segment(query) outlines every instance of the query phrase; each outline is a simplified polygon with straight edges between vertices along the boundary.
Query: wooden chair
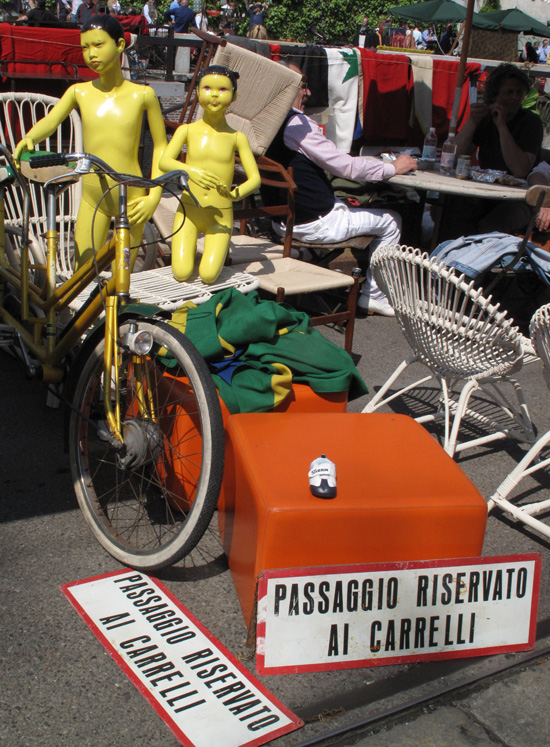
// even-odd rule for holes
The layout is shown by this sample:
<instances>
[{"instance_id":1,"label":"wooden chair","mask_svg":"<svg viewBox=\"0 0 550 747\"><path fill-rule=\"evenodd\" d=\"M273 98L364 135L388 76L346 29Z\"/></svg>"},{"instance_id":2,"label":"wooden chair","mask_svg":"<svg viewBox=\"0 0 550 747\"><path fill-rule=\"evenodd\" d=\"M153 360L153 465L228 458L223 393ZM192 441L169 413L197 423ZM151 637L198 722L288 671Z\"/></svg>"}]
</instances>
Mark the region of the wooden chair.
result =
<instances>
[{"instance_id":1,"label":"wooden chair","mask_svg":"<svg viewBox=\"0 0 550 747\"><path fill-rule=\"evenodd\" d=\"M375 237L368 235L362 235L349 238L344 241L325 244L299 241L293 238L292 241L292 247L303 252L308 252L310 256L310 261L319 266L328 267L330 263L342 256L345 253L349 251L355 259L358 266L364 271L369 267L368 254L366 250Z\"/></svg>"},{"instance_id":2,"label":"wooden chair","mask_svg":"<svg viewBox=\"0 0 550 747\"><path fill-rule=\"evenodd\" d=\"M274 98L265 104L274 108L268 117L262 108L261 118L270 120L257 131L253 129L246 134L254 140L253 147L264 183L282 188L287 198L282 204L272 207L259 206L252 200L245 201L235 212L236 219L240 221L239 234L232 237L228 265L239 265L238 269L257 278L261 290L275 296L278 302L289 296L293 298L344 289L348 292L344 303L339 299L337 309L329 308L328 313L312 315L312 324L345 324L345 349L351 353L359 285L360 271L353 277L322 267L317 267L292 256L292 233L294 222L294 183L291 174L281 165L262 155L290 107L301 82L299 75L257 55L204 32L192 30L203 42L193 77L177 123L166 123L168 130L175 130L180 124L192 121L198 105L196 82L200 70L209 65L217 52L214 62L227 65L240 70L239 86L255 91L267 69L275 69L283 81L270 94ZM281 216L286 226L285 240L281 243L246 235L246 223L253 218L271 218ZM152 220L163 237L171 234L174 216L177 205L175 198L163 198ZM244 131L248 128L242 118L231 124Z\"/></svg>"},{"instance_id":3,"label":"wooden chair","mask_svg":"<svg viewBox=\"0 0 550 747\"><path fill-rule=\"evenodd\" d=\"M279 303L289 298L298 306L308 306L305 296L316 297L316 310L310 313L313 326L333 324L345 325L344 346L347 352L352 353L354 328L361 273L359 269L351 276L312 263L292 255L294 244L292 237L294 221L294 194L295 186L291 173L280 164L262 155L257 160L263 183L283 190L288 199L275 207L252 204L249 199L234 213L240 221L239 235L233 237L230 252L231 265L242 264L244 271L258 278L260 289L274 296ZM246 234L247 221L256 218L272 218L281 217L286 229L282 244L265 239L252 240ZM326 295L332 296L339 290L339 296L334 303L326 300ZM317 313L322 309L325 313Z\"/></svg>"}]
</instances>

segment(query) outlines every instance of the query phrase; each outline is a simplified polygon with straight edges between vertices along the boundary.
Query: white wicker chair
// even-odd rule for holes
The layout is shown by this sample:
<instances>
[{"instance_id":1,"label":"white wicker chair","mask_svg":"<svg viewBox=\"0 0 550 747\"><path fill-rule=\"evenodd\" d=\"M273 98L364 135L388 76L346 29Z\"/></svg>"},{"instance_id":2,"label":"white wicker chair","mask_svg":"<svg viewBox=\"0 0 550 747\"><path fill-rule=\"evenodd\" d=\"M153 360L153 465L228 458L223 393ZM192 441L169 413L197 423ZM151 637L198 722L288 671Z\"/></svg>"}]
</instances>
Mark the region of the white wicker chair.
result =
<instances>
[{"instance_id":1,"label":"white wicker chair","mask_svg":"<svg viewBox=\"0 0 550 747\"><path fill-rule=\"evenodd\" d=\"M0 142L13 152L17 144L35 124L39 120L47 114L60 99L38 93L16 92L0 94L0 107L1 115ZM57 200L57 220L59 235L59 248L56 260L56 270L60 278L69 277L72 273L72 258L74 253L71 248L72 237L77 211L81 198L81 185L80 181L70 186ZM78 112L74 111L40 147L44 150L54 151L81 152L83 148L81 121ZM42 236L46 230L46 214L45 193L40 184L31 184L30 240L36 245L44 247ZM5 204L5 220L7 226L21 227L23 220L23 199L18 187L6 191Z\"/></svg>"},{"instance_id":2,"label":"white wicker chair","mask_svg":"<svg viewBox=\"0 0 550 747\"><path fill-rule=\"evenodd\" d=\"M484 298L481 289L475 289L472 281L468 283L452 269L441 265L420 250L395 245L377 248L370 262L377 282L387 295L402 331L413 352L411 356L402 362L362 412L372 412L396 398L432 380L439 385L439 400L434 412L415 418L421 424L444 418L444 447L449 455L496 440L509 437L530 442L536 438L520 384L509 375L521 369L524 354L523 337L503 311L491 303L491 298ZM405 370L416 362L428 368L430 374L385 396ZM463 417L474 421L477 427L490 430L489 434L457 443ZM473 393L484 397L471 402ZM504 384L511 389L512 398L507 395ZM498 408L498 418L493 417L494 407Z\"/></svg>"},{"instance_id":3,"label":"white wicker chair","mask_svg":"<svg viewBox=\"0 0 550 747\"><path fill-rule=\"evenodd\" d=\"M541 459L540 455L550 442L550 430L540 437L514 469L507 476L490 499L488 505L489 513L495 505L499 507L516 521L519 521L534 529L546 537L550 538L550 525L546 524L535 516L550 512L550 499L537 500L523 505L514 505L509 498L510 494L524 478L550 466L550 456ZM545 381L550 389L550 303L536 310L531 320L530 327L530 334L536 350L543 363Z\"/></svg>"}]
</instances>

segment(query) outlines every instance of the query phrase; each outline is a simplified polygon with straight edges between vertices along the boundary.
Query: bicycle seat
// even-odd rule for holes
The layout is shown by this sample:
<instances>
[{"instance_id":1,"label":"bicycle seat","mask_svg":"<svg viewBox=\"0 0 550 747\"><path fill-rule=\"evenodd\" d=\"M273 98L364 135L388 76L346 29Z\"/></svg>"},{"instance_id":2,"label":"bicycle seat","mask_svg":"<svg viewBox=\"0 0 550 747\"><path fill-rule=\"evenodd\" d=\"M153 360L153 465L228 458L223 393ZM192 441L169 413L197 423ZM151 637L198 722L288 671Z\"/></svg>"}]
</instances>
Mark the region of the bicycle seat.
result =
<instances>
[{"instance_id":1,"label":"bicycle seat","mask_svg":"<svg viewBox=\"0 0 550 747\"><path fill-rule=\"evenodd\" d=\"M20 163L20 171L23 176L29 180L39 183L45 183L53 179L69 183L78 181L79 177L74 175L74 165L56 165L37 168L32 168L29 162L30 157L34 155L48 155L46 151L37 151L32 153L25 153L21 156Z\"/></svg>"}]
</instances>

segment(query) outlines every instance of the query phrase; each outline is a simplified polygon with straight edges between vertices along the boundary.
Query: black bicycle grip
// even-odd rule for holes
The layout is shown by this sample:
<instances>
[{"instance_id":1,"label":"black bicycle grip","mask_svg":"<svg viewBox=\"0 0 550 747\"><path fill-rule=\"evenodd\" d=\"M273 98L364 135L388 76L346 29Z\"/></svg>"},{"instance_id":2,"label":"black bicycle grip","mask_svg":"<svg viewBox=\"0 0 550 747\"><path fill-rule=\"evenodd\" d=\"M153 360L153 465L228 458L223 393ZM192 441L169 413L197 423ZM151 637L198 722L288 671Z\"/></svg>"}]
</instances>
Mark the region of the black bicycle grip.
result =
<instances>
[{"instance_id":1,"label":"black bicycle grip","mask_svg":"<svg viewBox=\"0 0 550 747\"><path fill-rule=\"evenodd\" d=\"M29 165L33 168L41 168L55 166L65 165L65 158L64 154L58 153L49 153L45 154L30 155L29 159Z\"/></svg>"}]
</instances>

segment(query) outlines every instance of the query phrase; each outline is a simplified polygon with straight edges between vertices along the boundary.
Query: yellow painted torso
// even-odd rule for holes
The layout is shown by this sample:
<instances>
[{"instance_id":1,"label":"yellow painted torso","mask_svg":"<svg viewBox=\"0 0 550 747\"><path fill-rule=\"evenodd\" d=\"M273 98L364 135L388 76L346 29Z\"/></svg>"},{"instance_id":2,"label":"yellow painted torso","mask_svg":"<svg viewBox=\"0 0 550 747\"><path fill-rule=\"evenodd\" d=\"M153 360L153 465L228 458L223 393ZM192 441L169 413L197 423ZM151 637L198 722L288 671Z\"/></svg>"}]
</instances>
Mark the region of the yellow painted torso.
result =
<instances>
[{"instance_id":1,"label":"yellow painted torso","mask_svg":"<svg viewBox=\"0 0 550 747\"><path fill-rule=\"evenodd\" d=\"M223 184L230 188L233 182L234 168L234 157L237 150L237 142L238 132L228 127L226 132L215 130L202 119L189 125L187 135L187 150L186 165L192 168L210 171L218 176ZM232 207L232 201L220 195L216 189L206 189L193 184L193 192L202 207L208 207L227 208Z\"/></svg>"},{"instance_id":2,"label":"yellow painted torso","mask_svg":"<svg viewBox=\"0 0 550 747\"><path fill-rule=\"evenodd\" d=\"M125 80L120 86L109 92L101 91L94 85L94 81L75 84L72 88L75 106L79 109L82 121L84 150L100 157L116 170L125 173L140 175L141 171L138 159L142 117L145 110L145 98L148 88ZM94 205L99 201L107 183L112 184L111 180L100 179L94 176L85 176L83 180L84 199ZM103 202L102 211L114 215L118 214L117 190ZM143 194L143 190L131 189L129 191L129 198Z\"/></svg>"}]
</instances>

